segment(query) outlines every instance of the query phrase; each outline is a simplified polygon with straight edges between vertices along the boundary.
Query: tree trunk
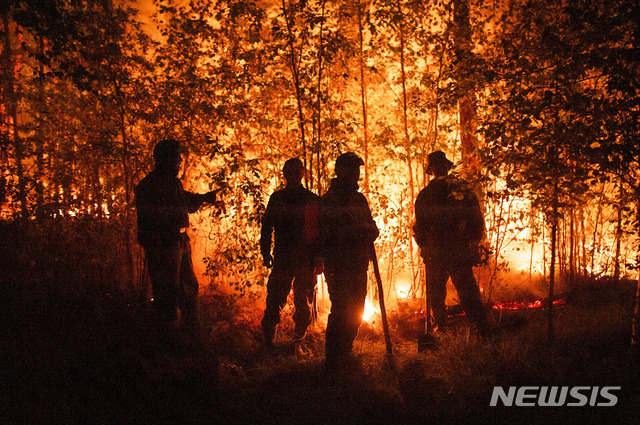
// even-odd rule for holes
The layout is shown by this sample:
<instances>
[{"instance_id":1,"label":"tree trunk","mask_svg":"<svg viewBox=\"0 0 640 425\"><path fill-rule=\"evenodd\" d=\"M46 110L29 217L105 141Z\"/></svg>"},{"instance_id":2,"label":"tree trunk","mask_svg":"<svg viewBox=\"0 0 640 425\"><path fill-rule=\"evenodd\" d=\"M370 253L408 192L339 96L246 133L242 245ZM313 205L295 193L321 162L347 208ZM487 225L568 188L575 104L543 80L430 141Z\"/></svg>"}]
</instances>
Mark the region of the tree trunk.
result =
<instances>
[{"instance_id":1,"label":"tree trunk","mask_svg":"<svg viewBox=\"0 0 640 425\"><path fill-rule=\"evenodd\" d=\"M366 82L365 80L364 63L364 52L363 19L362 3L359 1L356 6L358 21L360 57L359 59L360 73L361 105L362 106L363 124L363 139L364 161L364 193L369 201L369 178L370 174L369 165L369 147L368 126Z\"/></svg>"},{"instance_id":2,"label":"tree trunk","mask_svg":"<svg viewBox=\"0 0 640 425\"><path fill-rule=\"evenodd\" d=\"M404 54L405 47L404 31L401 25L399 33L400 45L400 55L401 77L403 109L403 127L406 150L410 193L410 199L414 200L414 191L415 193L412 163L411 144L408 125L408 108L406 84L405 59ZM413 216L413 202L411 204L411 216ZM398 8L400 8L400 4L398 2Z\"/></svg>"},{"instance_id":3,"label":"tree trunk","mask_svg":"<svg viewBox=\"0 0 640 425\"><path fill-rule=\"evenodd\" d=\"M121 160L123 168L125 192L124 213L124 240L127 259L127 275L129 284L133 285L136 281L133 253L133 239L132 235L133 225L132 209L133 195L133 185L132 180L130 143L128 138L124 96L119 82L115 73L111 72L112 81L116 95L116 106L118 110L120 130L123 146L123 151Z\"/></svg>"},{"instance_id":4,"label":"tree trunk","mask_svg":"<svg viewBox=\"0 0 640 425\"><path fill-rule=\"evenodd\" d=\"M542 244L542 259L543 265L542 270L543 276L546 276L547 267L546 246L545 238L546 234L546 223L543 223L542 230L542 240L541 238Z\"/></svg>"},{"instance_id":5,"label":"tree trunk","mask_svg":"<svg viewBox=\"0 0 640 425\"><path fill-rule=\"evenodd\" d=\"M575 214L574 208L571 208L569 212L570 214L570 231L569 266L569 279L572 286L575 282L576 275L575 266L575 222L574 218Z\"/></svg>"},{"instance_id":6,"label":"tree trunk","mask_svg":"<svg viewBox=\"0 0 640 425\"><path fill-rule=\"evenodd\" d=\"M597 250L598 242L598 236L597 238L599 228L601 213L602 215L602 207L605 191L605 186L603 185L599 200L595 219L595 223L592 241L591 258L591 266L590 276L593 278L595 274L595 258Z\"/></svg>"},{"instance_id":7,"label":"tree trunk","mask_svg":"<svg viewBox=\"0 0 640 425\"><path fill-rule=\"evenodd\" d=\"M299 75L299 71L294 44L295 38L293 34L292 24L287 13L286 4L286 0L283 0L282 5L282 9L286 24L289 37L288 39L289 53L289 64L294 81L298 113L298 124L300 132L302 151L302 160L305 167L309 172L305 174L305 186L309 189L309 183L313 181L312 170L308 167L305 131L305 124L302 100L302 90Z\"/></svg>"},{"instance_id":8,"label":"tree trunk","mask_svg":"<svg viewBox=\"0 0 640 425\"><path fill-rule=\"evenodd\" d=\"M322 174L322 163L321 159L322 149L321 143L322 137L322 99L321 95L322 89L323 53L324 49L323 40L323 35L325 11L325 7L326 1L323 1L321 8L321 18L320 25L319 44L317 57L318 65L318 74L315 113L315 143L314 150L316 154L317 176L317 191L320 195L322 192L321 182ZM312 153L312 162L313 160L313 151Z\"/></svg>"},{"instance_id":9,"label":"tree trunk","mask_svg":"<svg viewBox=\"0 0 640 425\"><path fill-rule=\"evenodd\" d=\"M558 222L557 247L557 267L560 277L563 278L565 277L566 265L566 223L563 216L562 220L560 217Z\"/></svg>"},{"instance_id":10,"label":"tree trunk","mask_svg":"<svg viewBox=\"0 0 640 425\"><path fill-rule=\"evenodd\" d=\"M409 207L409 216L411 221L415 215L414 210L415 189L412 162L411 143L408 126L408 108L406 84L405 59L404 55L405 45L403 23L401 22L399 30L400 46L400 55L401 77L403 109L403 125L406 151L409 182L409 194L410 198ZM417 281L417 275L415 266L413 253L414 249L413 244L413 238L409 237L409 253L412 278L412 282L411 286L415 285ZM401 5L399 1L397 5L399 13L402 14Z\"/></svg>"},{"instance_id":11,"label":"tree trunk","mask_svg":"<svg viewBox=\"0 0 640 425\"><path fill-rule=\"evenodd\" d=\"M478 125L477 120L476 97L475 85L466 78L466 69L469 65L469 60L472 55L472 48L471 29L469 13L469 5L467 0L453 0L454 28L453 34L454 40L454 47L457 63L455 72L460 93L459 106L459 113L462 163L465 174L472 180L477 179L479 172L479 164L477 156L478 137L476 133Z\"/></svg>"},{"instance_id":12,"label":"tree trunk","mask_svg":"<svg viewBox=\"0 0 640 425\"><path fill-rule=\"evenodd\" d=\"M533 262L534 253L535 245L535 240L532 234L531 237L531 241L530 256L529 273L529 277L528 282L530 286L532 282ZM533 228L534 224L533 219L533 214L530 215L531 228Z\"/></svg>"},{"instance_id":13,"label":"tree trunk","mask_svg":"<svg viewBox=\"0 0 640 425\"><path fill-rule=\"evenodd\" d=\"M104 214L103 205L104 196L103 191L102 185L100 181L100 163L98 158L94 160L96 165L92 169L92 178L91 183L94 196L93 203L96 210L96 217L102 218Z\"/></svg>"},{"instance_id":14,"label":"tree trunk","mask_svg":"<svg viewBox=\"0 0 640 425\"><path fill-rule=\"evenodd\" d=\"M621 246L622 232L623 234L622 225L623 211L624 205L624 201L625 197L621 186L619 189L619 198L621 202L618 206L617 211L617 215L615 243L614 267L613 278L614 284L619 283L620 275L620 264Z\"/></svg>"},{"instance_id":15,"label":"tree trunk","mask_svg":"<svg viewBox=\"0 0 640 425\"><path fill-rule=\"evenodd\" d=\"M440 100L440 83L443 71L444 65L444 56L446 48L444 41L443 44L439 59L438 75L435 82L435 106L433 122L433 138L432 143L428 150L427 154L434 151L437 143L438 131L439 110ZM425 170L424 174L426 175L426 159L427 155L424 155L424 159L423 168ZM426 186L426 181L424 185Z\"/></svg>"},{"instance_id":16,"label":"tree trunk","mask_svg":"<svg viewBox=\"0 0 640 425\"><path fill-rule=\"evenodd\" d=\"M548 312L548 340L551 341L555 340L554 319L553 310L555 275L556 255L556 245L558 221L558 180L556 176L554 183L552 198L551 247L550 269L549 276L549 287L547 304Z\"/></svg>"}]
</instances>

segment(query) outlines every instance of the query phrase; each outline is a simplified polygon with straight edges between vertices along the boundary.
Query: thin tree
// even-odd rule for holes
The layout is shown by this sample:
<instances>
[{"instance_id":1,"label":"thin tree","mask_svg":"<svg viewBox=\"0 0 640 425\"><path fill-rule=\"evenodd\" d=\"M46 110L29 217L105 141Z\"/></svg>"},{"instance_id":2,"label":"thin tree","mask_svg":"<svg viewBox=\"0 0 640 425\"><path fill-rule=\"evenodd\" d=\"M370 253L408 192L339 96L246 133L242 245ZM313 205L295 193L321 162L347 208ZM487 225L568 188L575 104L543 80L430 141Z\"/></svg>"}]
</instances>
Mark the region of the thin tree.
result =
<instances>
[{"instance_id":1,"label":"thin tree","mask_svg":"<svg viewBox=\"0 0 640 425\"><path fill-rule=\"evenodd\" d=\"M369 133L368 122L367 99L367 84L365 78L365 61L364 38L364 23L365 15L364 6L368 5L368 1L364 4L359 0L355 5L358 23L359 68L360 80L360 100L362 110L363 130L362 136L363 138L364 164L364 189L365 195L369 200L369 180L370 176L369 159Z\"/></svg>"},{"instance_id":2,"label":"thin tree","mask_svg":"<svg viewBox=\"0 0 640 425\"><path fill-rule=\"evenodd\" d=\"M297 51L295 45L296 37L294 33L294 28L296 16L295 13L295 7L291 4L291 8L287 10L286 0L282 0L282 13L285 21L288 36L287 41L287 45L289 50L288 65L293 77L296 99L298 115L298 126L300 134L300 140L301 144L303 164L310 174L311 170L308 166L307 149L307 145L305 133L305 119L303 109L303 91L300 74L300 69L301 53ZM313 179L313 176L305 174L305 184L308 188Z\"/></svg>"},{"instance_id":3,"label":"thin tree","mask_svg":"<svg viewBox=\"0 0 640 425\"><path fill-rule=\"evenodd\" d=\"M458 102L462 161L465 174L472 180L476 180L479 176L479 162L477 154L478 140L477 132L478 126L476 103L476 90L473 76L469 72L472 64L473 54L472 49L473 45L469 5L468 0L453 0L453 34L455 57L455 72L459 94Z\"/></svg>"}]
</instances>

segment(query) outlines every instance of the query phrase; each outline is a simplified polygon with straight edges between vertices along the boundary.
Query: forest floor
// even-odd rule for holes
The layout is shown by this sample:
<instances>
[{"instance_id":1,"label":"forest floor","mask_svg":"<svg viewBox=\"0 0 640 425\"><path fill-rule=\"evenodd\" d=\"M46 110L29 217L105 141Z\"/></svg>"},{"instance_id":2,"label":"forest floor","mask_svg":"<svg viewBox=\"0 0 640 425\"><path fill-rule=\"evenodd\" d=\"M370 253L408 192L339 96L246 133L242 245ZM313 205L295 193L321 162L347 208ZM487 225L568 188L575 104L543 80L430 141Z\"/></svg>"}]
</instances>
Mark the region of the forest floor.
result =
<instances>
[{"instance_id":1,"label":"forest floor","mask_svg":"<svg viewBox=\"0 0 640 425\"><path fill-rule=\"evenodd\" d=\"M391 316L395 368L390 368L385 358L385 346L380 330L363 324L355 345L356 361L351 369L329 374L323 368L324 325L313 325L300 351L291 341L292 317L285 313L274 351L262 346L259 324L260 312L230 298L203 293L200 300L201 329L196 335L177 331L166 341L154 329L150 303L122 294L69 290L69 284L39 286L5 280L0 295L3 334L0 355L2 370L2 401L0 413L4 423L46 424L61 423L113 424L174 423L224 423L245 424L296 423L341 424L375 423L396 424L599 423L640 424L639 358L629 345L635 283L629 282L615 286L600 284L583 285L567 294L567 304L556 310L556 341L547 343L545 310L495 313L492 318L499 332L495 337L479 340L469 328L464 317L457 318L436 349L418 354L415 323L405 326L401 315ZM620 386L614 407L489 407L493 386L542 386Z\"/></svg>"}]
</instances>

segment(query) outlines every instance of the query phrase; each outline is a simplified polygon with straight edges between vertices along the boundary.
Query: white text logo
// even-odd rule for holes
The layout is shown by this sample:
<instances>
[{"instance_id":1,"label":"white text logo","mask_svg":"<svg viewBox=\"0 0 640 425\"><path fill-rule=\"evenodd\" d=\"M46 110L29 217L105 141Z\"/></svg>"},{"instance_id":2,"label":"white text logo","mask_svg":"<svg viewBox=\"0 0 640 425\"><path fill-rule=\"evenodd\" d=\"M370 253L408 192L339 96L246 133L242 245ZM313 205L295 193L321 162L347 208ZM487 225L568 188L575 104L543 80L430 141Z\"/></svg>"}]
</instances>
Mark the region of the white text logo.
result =
<instances>
[{"instance_id":1,"label":"white text logo","mask_svg":"<svg viewBox=\"0 0 640 425\"><path fill-rule=\"evenodd\" d=\"M505 406L532 407L535 406L547 407L568 406L573 407L588 406L597 406L601 407L610 406L615 406L618 401L618 397L611 392L618 391L622 388L618 386L576 386L572 387L564 386L560 387L554 386L527 386L519 387L511 386L505 391L504 387L495 386L491 397L490 406L498 406L499 403Z\"/></svg>"}]
</instances>

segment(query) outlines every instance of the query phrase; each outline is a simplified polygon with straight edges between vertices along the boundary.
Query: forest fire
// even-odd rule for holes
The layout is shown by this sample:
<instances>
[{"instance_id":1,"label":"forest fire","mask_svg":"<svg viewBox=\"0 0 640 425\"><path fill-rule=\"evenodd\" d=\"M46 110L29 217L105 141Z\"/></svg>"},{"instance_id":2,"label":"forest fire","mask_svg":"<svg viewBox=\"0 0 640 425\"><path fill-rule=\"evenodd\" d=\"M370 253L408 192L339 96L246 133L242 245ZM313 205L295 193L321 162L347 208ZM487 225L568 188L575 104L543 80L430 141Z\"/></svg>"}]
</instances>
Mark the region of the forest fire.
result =
<instances>
[{"instance_id":1,"label":"forest fire","mask_svg":"<svg viewBox=\"0 0 640 425\"><path fill-rule=\"evenodd\" d=\"M322 275L317 275L316 293L317 307L319 316L323 318L323 322L329 313L331 304L328 293L326 282ZM369 294L365 300L365 306L362 318L363 322L374 323L376 316L380 314L380 309L371 298ZM291 298L293 296L293 292L290 295Z\"/></svg>"},{"instance_id":2,"label":"forest fire","mask_svg":"<svg viewBox=\"0 0 640 425\"><path fill-rule=\"evenodd\" d=\"M495 310L529 310L542 309L547 308L548 304L548 300L538 300L531 302L506 302L494 304L492 307ZM567 304L566 300L562 299L556 299L553 303L554 306L563 306Z\"/></svg>"},{"instance_id":3,"label":"forest fire","mask_svg":"<svg viewBox=\"0 0 640 425\"><path fill-rule=\"evenodd\" d=\"M380 310L378 306L377 308L372 301L367 296L365 303L365 307L364 312L362 317L364 322L373 322L374 319L376 314L380 314Z\"/></svg>"},{"instance_id":4,"label":"forest fire","mask_svg":"<svg viewBox=\"0 0 640 425\"><path fill-rule=\"evenodd\" d=\"M421 30L386 20L388 5L363 3L343 16L333 5L326 9L317 2L304 2L301 10L266 1L231 15L222 2L201 2L174 9L142 1L146 21L140 27L137 15L122 9L116 23L106 18L118 3L106 2L89 7L82 2L61 5L60 13L86 20L68 19L78 26L67 30L47 21L49 14L35 6L14 16L7 10L7 30L2 48L4 81L11 82L2 95L0 132L5 135L2 211L5 217L24 215L61 219L91 217L120 220L125 251L135 254L134 218L131 212L133 187L152 165L149 152L159 136L171 127L191 147L181 177L187 190L219 189L220 201L228 209L201 214L194 220L200 229L193 237L194 257L202 286L221 283L244 292L247 282L263 282L266 275L254 253L265 196L282 183L277 171L286 157L299 156L310 171L304 185L321 196L333 176L332 162L339 151L352 150L366 158L361 185L381 230L378 247L385 255L382 273L391 277L422 266L408 235L416 195L428 182L424 160L430 150L441 149L455 160L455 171L471 181L482 179L488 247L493 253L487 280L494 286L549 275L553 246L559 277L625 275L634 261L636 238L622 227L631 221L637 153L635 139L608 141L610 134L635 134L635 116L610 116L620 129L603 131L586 111L576 110L570 99L635 99L605 83L610 74L585 62L585 75L602 75L600 87L577 75L560 75L564 69L543 67L549 81L566 81L572 95L556 94L563 102L548 113L550 91L516 92L523 87L541 87L537 82L512 81L499 54L511 58L510 47L530 64L544 63L547 57L530 46L545 44L546 38L513 47L511 37L478 40L477 56L498 80L458 71L465 66L446 45L473 46L470 40L448 39L446 10L434 11L407 9L406 14L432 23ZM564 174L558 175L556 239L552 244L549 209L552 205L548 182L541 182L539 169L551 161L553 152ZM461 85L479 89L441 105L442 94L463 75L472 80ZM386 290L400 300L414 296L415 277L411 286L385 279ZM549 123L522 114L533 109L545 116L556 116L560 108L571 121ZM492 27L494 11L476 5L475 15ZM141 276L138 258L122 262L128 276ZM97 42L81 46L56 44L75 35ZM527 99L531 107L509 109L508 97ZM342 46L325 44L336 34L346 34ZM540 136L561 129L567 137ZM194 33L193 16L205 27ZM122 69L105 70L104 63L118 64ZM611 105L602 111L632 110ZM362 23L373 18L374 33ZM33 91L37 96L21 98L19 93ZM239 31L231 36L222 29L232 27ZM538 132L540 125L549 125L550 131ZM546 151L550 152L540 157L528 153ZM299 93L317 93L307 99ZM624 168L630 175L616 176Z\"/></svg>"},{"instance_id":5,"label":"forest fire","mask_svg":"<svg viewBox=\"0 0 640 425\"><path fill-rule=\"evenodd\" d=\"M410 297L411 293L411 286L409 282L405 280L398 280L395 284L395 290L396 298L400 300L401 299L406 299Z\"/></svg>"},{"instance_id":6,"label":"forest fire","mask_svg":"<svg viewBox=\"0 0 640 425\"><path fill-rule=\"evenodd\" d=\"M553 423L627 421L637 416L640 332L640 290L638 252L640 241L640 97L638 0L574 1L256 0L5 0L0 7L0 248L2 313L3 413L6 423L161 423L165 422L286 423L296 418L319 423L489 423L521 419ZM544 407L536 411L488 409L491 386L500 384L501 396L523 401L538 387ZM334 317L325 275L319 274L313 298L310 265L321 271L320 256L332 284L360 284L368 290L364 305L343 301L362 292L332 289ZM270 203L273 195L289 184L283 165L292 160L302 164L292 199ZM623 411L597 410L604 392L573 385L616 388ZM341 180L338 158L347 153L357 156L360 179ZM590 409L550 407L562 389ZM178 141L178 154L163 166L159 141ZM153 172L161 191L144 199L139 185ZM345 369L327 368L332 353L353 347L346 357ZM416 332L438 339L437 349L421 354ZM421 199L424 188L440 181L443 196ZM342 337L358 324L357 344L342 344ZM443 153L447 177L428 157ZM260 242L275 227L298 228ZM334 188L344 193L327 208ZM543 398L543 382L556 389ZM430 307L439 321L431 328ZM389 355L382 359L382 335ZM454 326L441 338L447 320Z\"/></svg>"}]
</instances>

